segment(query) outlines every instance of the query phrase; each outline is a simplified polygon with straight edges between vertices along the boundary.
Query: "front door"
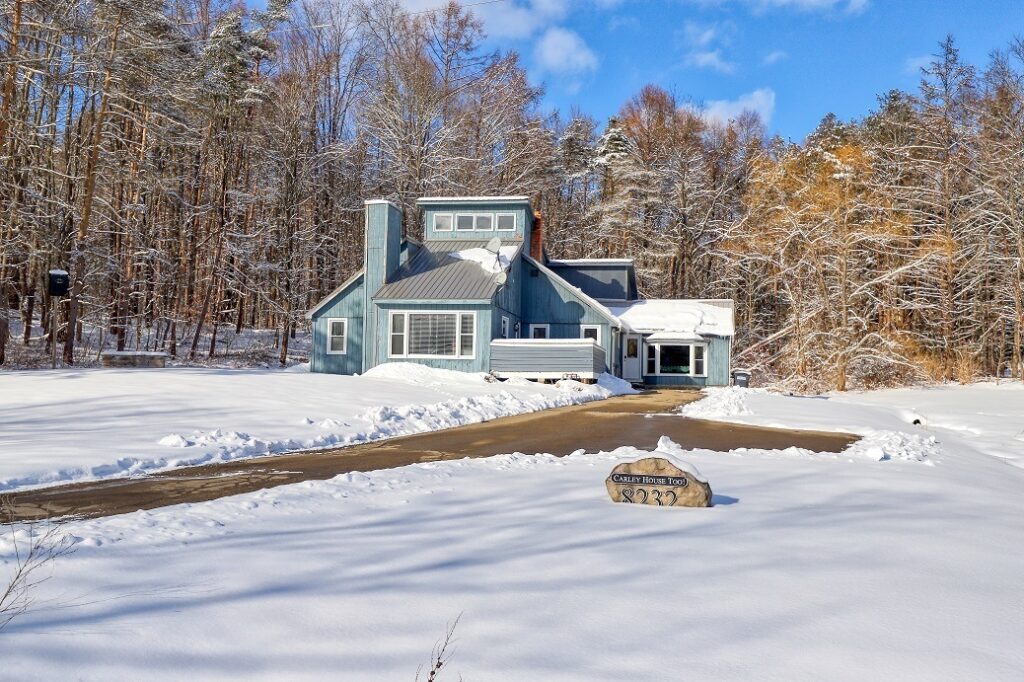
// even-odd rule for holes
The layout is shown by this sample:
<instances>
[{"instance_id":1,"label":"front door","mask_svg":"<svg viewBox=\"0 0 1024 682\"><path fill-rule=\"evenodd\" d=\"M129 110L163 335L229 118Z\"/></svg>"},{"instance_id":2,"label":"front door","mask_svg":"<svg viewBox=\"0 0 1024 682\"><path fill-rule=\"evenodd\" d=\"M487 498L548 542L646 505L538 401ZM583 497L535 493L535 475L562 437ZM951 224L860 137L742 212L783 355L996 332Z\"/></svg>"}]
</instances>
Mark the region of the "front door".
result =
<instances>
[{"instance_id":1,"label":"front door","mask_svg":"<svg viewBox=\"0 0 1024 682\"><path fill-rule=\"evenodd\" d=\"M641 357L640 353L641 337L638 335L627 334L623 346L623 362L622 366L623 376L622 378L628 381L634 381L638 382L642 379L641 370Z\"/></svg>"}]
</instances>

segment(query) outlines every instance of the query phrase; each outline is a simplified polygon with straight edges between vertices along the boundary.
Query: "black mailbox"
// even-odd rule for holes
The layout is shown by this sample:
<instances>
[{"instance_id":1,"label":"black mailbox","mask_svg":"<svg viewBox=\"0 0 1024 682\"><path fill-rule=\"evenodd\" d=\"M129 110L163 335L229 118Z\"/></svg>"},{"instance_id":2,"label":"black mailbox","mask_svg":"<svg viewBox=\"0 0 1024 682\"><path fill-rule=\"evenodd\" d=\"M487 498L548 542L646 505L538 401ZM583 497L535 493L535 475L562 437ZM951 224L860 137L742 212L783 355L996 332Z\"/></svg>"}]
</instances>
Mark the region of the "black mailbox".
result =
<instances>
[{"instance_id":1,"label":"black mailbox","mask_svg":"<svg viewBox=\"0 0 1024 682\"><path fill-rule=\"evenodd\" d=\"M52 297L60 297L67 296L69 292L70 279L68 271L55 269L48 272L48 294Z\"/></svg>"},{"instance_id":2,"label":"black mailbox","mask_svg":"<svg viewBox=\"0 0 1024 682\"><path fill-rule=\"evenodd\" d=\"M750 370L738 369L733 371L732 372L733 385L740 387L749 387L749 383L751 376Z\"/></svg>"}]
</instances>

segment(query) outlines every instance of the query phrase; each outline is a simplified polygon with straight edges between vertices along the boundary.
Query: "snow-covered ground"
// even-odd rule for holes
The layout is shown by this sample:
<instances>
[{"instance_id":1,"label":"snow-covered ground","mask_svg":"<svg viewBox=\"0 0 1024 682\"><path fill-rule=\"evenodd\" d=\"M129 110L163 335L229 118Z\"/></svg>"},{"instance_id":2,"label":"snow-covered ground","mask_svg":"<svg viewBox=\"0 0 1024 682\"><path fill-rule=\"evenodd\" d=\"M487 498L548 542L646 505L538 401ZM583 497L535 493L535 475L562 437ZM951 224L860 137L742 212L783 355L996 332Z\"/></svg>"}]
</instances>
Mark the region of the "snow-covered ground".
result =
<instances>
[{"instance_id":1,"label":"snow-covered ground","mask_svg":"<svg viewBox=\"0 0 1024 682\"><path fill-rule=\"evenodd\" d=\"M222 368L279 367L279 329L244 329L236 335L234 325L218 325L214 357L208 357L213 328L208 324L200 337L196 359L187 358L194 332L191 327L179 328L178 356L169 360L170 364L178 366L196 366ZM24 327L18 312L11 310L9 314L11 338L7 347L7 357L3 369L45 368L50 366L51 357L45 346L41 321L36 317L30 331L30 344L26 346L22 342ZM81 341L76 344L75 354L77 367L99 367L101 352L116 349L116 338L108 333L106 325L98 325L87 317L84 321ZM166 329L162 326L143 328L137 336L134 324L128 323L126 333L128 350L155 351L166 347ZM288 365L308 361L311 348L311 332L300 328L289 341Z\"/></svg>"},{"instance_id":2,"label":"snow-covered ground","mask_svg":"<svg viewBox=\"0 0 1024 682\"><path fill-rule=\"evenodd\" d=\"M597 387L566 380L553 387L524 381L490 382L485 375L438 370L411 363L395 363L377 367L361 377L313 374L303 365L285 371L189 368L150 370L84 369L6 372L0 375L0 491L78 480L107 478L306 448L351 444L483 421L498 417L588 401L631 390L625 383L606 375Z\"/></svg>"},{"instance_id":3,"label":"snow-covered ground","mask_svg":"<svg viewBox=\"0 0 1024 682\"><path fill-rule=\"evenodd\" d=\"M937 440L925 457L865 457L862 451L821 455L802 451L681 451L664 441L660 448L697 466L713 487L716 506L708 509L664 509L611 504L602 483L615 463L644 455L632 449L563 458L517 455L424 464L289 486L203 503L65 525L79 551L58 561L52 579L41 587L37 609L0 634L3 675L15 679L271 679L411 680L450 621L461 613L454 659L440 679L589 681L705 679L724 680L1018 680L1024 665L1024 555L1023 472L990 449L1015 427L989 413L982 402L1019 421L1020 388L983 386L861 394L825 399L797 399L751 391L711 392L705 411L733 410L743 421L915 435L909 405L931 421L926 432Z\"/></svg>"},{"instance_id":4,"label":"snow-covered ground","mask_svg":"<svg viewBox=\"0 0 1024 682\"><path fill-rule=\"evenodd\" d=\"M857 452L899 459L926 459L934 463L938 451L982 453L1009 464L1024 467L1024 383L990 381L964 386L952 384L921 388L835 393L819 396L785 396L758 389L724 388L708 389L703 400L683 406L680 411L686 416L768 426L848 432L863 435L865 439L852 447Z\"/></svg>"}]
</instances>

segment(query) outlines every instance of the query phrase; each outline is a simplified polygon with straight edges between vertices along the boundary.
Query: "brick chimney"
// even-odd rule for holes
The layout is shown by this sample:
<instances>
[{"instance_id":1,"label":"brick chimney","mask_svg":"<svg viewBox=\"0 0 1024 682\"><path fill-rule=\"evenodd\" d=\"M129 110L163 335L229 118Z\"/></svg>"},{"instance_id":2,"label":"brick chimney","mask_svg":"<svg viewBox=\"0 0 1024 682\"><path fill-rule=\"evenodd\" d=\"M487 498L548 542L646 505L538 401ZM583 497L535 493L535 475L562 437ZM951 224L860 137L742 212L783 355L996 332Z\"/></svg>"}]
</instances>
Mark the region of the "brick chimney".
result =
<instances>
[{"instance_id":1,"label":"brick chimney","mask_svg":"<svg viewBox=\"0 0 1024 682\"><path fill-rule=\"evenodd\" d=\"M531 232L530 245L530 256L535 260L542 263L544 262L544 226L542 216L540 212L534 211L534 220Z\"/></svg>"}]
</instances>

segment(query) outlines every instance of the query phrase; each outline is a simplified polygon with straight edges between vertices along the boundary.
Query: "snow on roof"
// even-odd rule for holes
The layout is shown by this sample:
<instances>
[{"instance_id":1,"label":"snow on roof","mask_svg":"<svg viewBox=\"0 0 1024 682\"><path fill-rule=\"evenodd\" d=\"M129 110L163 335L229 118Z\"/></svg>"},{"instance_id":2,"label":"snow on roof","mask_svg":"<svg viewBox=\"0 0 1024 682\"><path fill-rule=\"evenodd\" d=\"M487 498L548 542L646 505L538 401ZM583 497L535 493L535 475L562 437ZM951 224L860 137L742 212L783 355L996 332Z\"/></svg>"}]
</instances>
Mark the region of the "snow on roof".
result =
<instances>
[{"instance_id":1,"label":"snow on roof","mask_svg":"<svg viewBox=\"0 0 1024 682\"><path fill-rule=\"evenodd\" d=\"M67 276L70 274L66 270L60 269L52 269L48 271L49 274L57 276Z\"/></svg>"},{"instance_id":2,"label":"snow on roof","mask_svg":"<svg viewBox=\"0 0 1024 682\"><path fill-rule=\"evenodd\" d=\"M449 257L460 260L470 261L478 263L485 272L496 274L503 271L507 271L519 248L519 244L511 246L501 246L497 254L485 248L475 247L449 253Z\"/></svg>"},{"instance_id":3,"label":"snow on roof","mask_svg":"<svg viewBox=\"0 0 1024 682\"><path fill-rule=\"evenodd\" d=\"M732 301L721 301L719 306L702 300L650 299L637 301L625 306L608 306L611 312L630 327L640 332L670 332L732 336L734 332Z\"/></svg>"},{"instance_id":4,"label":"snow on roof","mask_svg":"<svg viewBox=\"0 0 1024 682\"><path fill-rule=\"evenodd\" d=\"M510 203L529 202L529 197L525 196L474 196L442 197L422 197L417 199L417 204L440 203L470 203L493 202Z\"/></svg>"},{"instance_id":5,"label":"snow on roof","mask_svg":"<svg viewBox=\"0 0 1024 682\"><path fill-rule=\"evenodd\" d=\"M635 261L630 258L582 258L578 259L549 259L547 262L549 266L599 265L632 265Z\"/></svg>"}]
</instances>

